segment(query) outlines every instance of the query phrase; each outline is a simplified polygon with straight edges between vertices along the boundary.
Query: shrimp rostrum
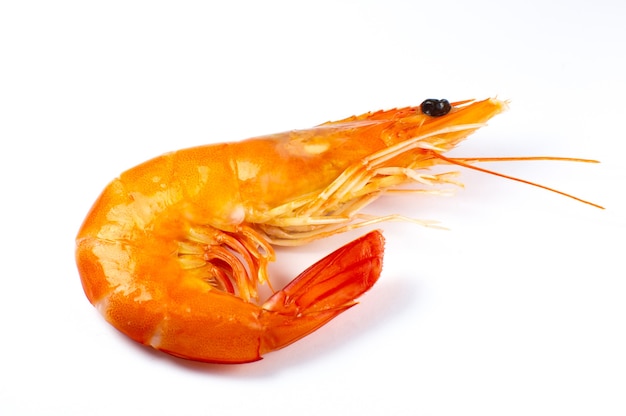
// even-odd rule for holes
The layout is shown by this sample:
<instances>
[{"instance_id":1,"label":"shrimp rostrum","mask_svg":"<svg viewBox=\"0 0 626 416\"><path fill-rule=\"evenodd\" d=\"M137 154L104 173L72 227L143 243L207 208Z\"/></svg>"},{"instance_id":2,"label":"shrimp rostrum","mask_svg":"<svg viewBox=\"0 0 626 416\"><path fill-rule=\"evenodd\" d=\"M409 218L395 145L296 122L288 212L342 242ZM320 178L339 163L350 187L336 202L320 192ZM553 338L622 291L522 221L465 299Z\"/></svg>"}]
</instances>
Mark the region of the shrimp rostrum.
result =
<instances>
[{"instance_id":1,"label":"shrimp rostrum","mask_svg":"<svg viewBox=\"0 0 626 416\"><path fill-rule=\"evenodd\" d=\"M153 159L123 173L103 190L78 232L76 257L82 285L89 300L115 328L138 342L179 357L207 362L238 363L258 360L265 353L281 348L307 335L357 303L356 299L373 286L381 272L384 242L380 231L373 231L328 255L264 301L258 301L258 285L269 284L268 263L275 259L273 245L298 245L348 230L385 221L407 219L397 215L374 217L361 213L361 209L385 193L412 184L415 192L436 192L439 186L454 182L451 173L434 173L429 169L437 165L455 165L495 173L475 166L475 162L499 160L529 160L534 158L449 158L444 154L507 107L505 102L495 99L449 103L444 100L426 100L419 106L369 113L307 129L254 138L235 143L214 144L176 151Z\"/></svg>"}]
</instances>

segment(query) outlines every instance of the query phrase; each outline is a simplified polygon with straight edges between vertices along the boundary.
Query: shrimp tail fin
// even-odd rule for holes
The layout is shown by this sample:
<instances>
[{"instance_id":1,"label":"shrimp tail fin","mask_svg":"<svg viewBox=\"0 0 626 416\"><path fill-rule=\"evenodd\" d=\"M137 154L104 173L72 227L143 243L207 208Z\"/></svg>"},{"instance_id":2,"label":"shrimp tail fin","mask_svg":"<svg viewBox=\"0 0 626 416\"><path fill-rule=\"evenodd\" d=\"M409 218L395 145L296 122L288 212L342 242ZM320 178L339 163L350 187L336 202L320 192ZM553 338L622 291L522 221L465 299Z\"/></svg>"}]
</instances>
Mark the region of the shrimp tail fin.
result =
<instances>
[{"instance_id":1,"label":"shrimp tail fin","mask_svg":"<svg viewBox=\"0 0 626 416\"><path fill-rule=\"evenodd\" d=\"M316 263L303 272L283 289L277 292L264 303L261 319L266 328L261 347L261 354L284 347L307 335L357 303L356 299L371 288L377 280L381 272L384 247L384 239L380 231L372 231L366 235L342 247Z\"/></svg>"}]
</instances>

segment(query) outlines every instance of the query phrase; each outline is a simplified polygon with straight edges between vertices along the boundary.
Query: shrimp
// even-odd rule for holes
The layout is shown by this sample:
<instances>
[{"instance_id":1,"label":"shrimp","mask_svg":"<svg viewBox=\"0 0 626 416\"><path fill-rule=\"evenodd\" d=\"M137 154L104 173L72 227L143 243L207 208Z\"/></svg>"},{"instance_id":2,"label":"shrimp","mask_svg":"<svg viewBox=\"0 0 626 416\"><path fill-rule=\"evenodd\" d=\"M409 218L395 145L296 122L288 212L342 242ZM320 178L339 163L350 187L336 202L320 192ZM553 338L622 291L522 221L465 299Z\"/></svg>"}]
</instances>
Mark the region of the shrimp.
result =
<instances>
[{"instance_id":1,"label":"shrimp","mask_svg":"<svg viewBox=\"0 0 626 416\"><path fill-rule=\"evenodd\" d=\"M594 160L547 157L491 158L452 158L443 155L490 119L506 109L507 103L498 99L472 100L457 102L430 99L417 106L363 114L311 128L249 139L241 142L208 145L176 151L157 157L126 171L107 186L92 207L77 235L76 261L86 296L109 323L133 340L178 357L205 362L242 363L258 360L266 353L282 348L309 334L352 306L380 277L385 242L380 231L371 232L341 248L311 266L280 291L271 290L267 267L275 258L273 245L297 246L349 230L391 220L406 220L434 227L433 223L392 215L375 217L359 211L386 192L440 192L441 185L456 184L453 172L433 173L428 170L437 165L456 165L521 181L578 199L562 192L474 166L476 162L543 159L590 162ZM259 302L259 285L267 284L273 294L265 302Z\"/></svg>"}]
</instances>

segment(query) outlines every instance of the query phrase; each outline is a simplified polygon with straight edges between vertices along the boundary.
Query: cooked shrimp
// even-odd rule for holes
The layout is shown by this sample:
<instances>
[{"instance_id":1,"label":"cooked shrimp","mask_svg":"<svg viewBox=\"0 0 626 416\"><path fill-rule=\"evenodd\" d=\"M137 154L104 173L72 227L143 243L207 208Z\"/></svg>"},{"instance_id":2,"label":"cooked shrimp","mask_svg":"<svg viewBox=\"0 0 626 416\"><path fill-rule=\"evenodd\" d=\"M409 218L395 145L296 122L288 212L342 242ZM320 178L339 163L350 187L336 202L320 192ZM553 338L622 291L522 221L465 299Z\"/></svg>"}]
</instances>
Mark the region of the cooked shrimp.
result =
<instances>
[{"instance_id":1,"label":"cooked shrimp","mask_svg":"<svg viewBox=\"0 0 626 416\"><path fill-rule=\"evenodd\" d=\"M555 158L452 158L442 155L507 107L505 102L495 99L449 103L445 100L425 100L421 106L369 113L307 129L254 138L240 142L201 146L165 154L124 172L104 189L83 223L77 237L77 263L85 294L110 324L134 340L179 357L206 362L239 363L258 360L265 353L282 348L312 332L348 308L377 281L382 267L383 236L375 230L320 260L264 302L258 302L258 284L270 284L266 266L274 259L273 245L298 245L359 227L389 220L409 220L429 226L429 222L408 219L395 214L379 217L363 215L359 211L381 195L413 183L413 192L438 192L439 185L454 184L453 173L430 173L429 168L438 165L455 165L497 174L474 166L474 162L543 159L594 162L590 160Z\"/></svg>"}]
</instances>

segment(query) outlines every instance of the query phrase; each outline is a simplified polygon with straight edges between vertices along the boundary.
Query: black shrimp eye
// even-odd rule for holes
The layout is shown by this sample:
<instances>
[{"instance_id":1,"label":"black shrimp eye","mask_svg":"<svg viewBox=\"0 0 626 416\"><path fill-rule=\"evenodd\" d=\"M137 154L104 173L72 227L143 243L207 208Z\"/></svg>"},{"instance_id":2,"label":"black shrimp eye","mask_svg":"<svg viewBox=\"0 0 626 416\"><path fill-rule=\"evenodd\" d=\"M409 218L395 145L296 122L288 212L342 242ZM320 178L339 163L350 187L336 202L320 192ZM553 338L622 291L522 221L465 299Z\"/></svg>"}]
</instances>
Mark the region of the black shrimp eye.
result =
<instances>
[{"instance_id":1,"label":"black shrimp eye","mask_svg":"<svg viewBox=\"0 0 626 416\"><path fill-rule=\"evenodd\" d=\"M434 117L438 117L443 116L449 113L452 108L448 100L444 99L439 100L437 99L427 99L420 104L422 113Z\"/></svg>"}]
</instances>

